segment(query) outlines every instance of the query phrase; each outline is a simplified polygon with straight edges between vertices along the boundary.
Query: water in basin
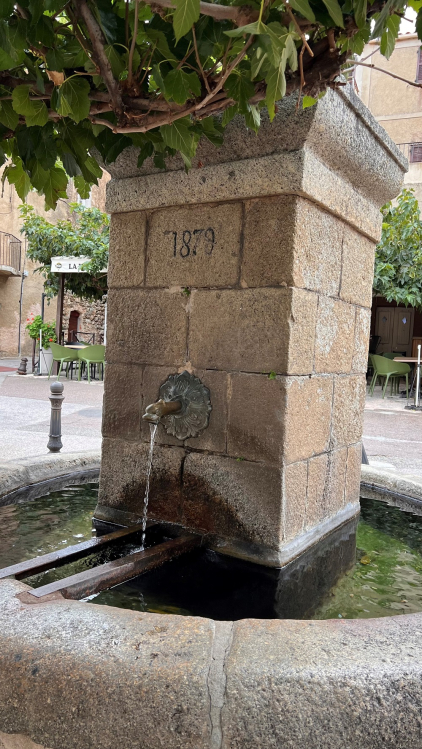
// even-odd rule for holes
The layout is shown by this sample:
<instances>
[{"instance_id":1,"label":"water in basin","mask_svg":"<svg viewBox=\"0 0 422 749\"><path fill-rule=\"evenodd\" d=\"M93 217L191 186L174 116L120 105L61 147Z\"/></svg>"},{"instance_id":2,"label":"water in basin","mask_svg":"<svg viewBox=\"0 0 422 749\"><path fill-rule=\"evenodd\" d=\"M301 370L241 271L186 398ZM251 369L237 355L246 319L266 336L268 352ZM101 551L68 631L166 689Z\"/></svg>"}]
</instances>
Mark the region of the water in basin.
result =
<instances>
[{"instance_id":1,"label":"water in basin","mask_svg":"<svg viewBox=\"0 0 422 749\"><path fill-rule=\"evenodd\" d=\"M333 550L332 545L319 545L319 556L312 550L300 558L300 562L285 568L283 573L219 555L209 550L197 550L135 579L100 593L89 601L93 604L104 604L141 611L202 616L218 619L261 618L365 618L417 612L422 611L422 518L375 500L362 499L356 538L356 557L354 553L354 528L341 529L341 544ZM97 484L86 484L57 491L33 501L0 507L0 568L89 539L93 534L91 520L97 497ZM118 549L114 548L24 580L36 587L128 553L140 545L126 543ZM340 553L349 569L335 585L331 584Z\"/></svg>"}]
</instances>

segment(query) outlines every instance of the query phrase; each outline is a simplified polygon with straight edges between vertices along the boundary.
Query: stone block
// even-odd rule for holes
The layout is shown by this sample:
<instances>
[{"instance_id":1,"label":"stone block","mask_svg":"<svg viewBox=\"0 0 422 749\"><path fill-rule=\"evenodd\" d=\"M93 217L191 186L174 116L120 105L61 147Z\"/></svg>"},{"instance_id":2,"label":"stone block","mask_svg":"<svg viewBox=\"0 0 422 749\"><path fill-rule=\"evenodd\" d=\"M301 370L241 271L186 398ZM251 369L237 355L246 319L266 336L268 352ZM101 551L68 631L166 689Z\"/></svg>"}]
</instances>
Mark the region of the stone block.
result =
<instances>
[{"instance_id":1,"label":"stone block","mask_svg":"<svg viewBox=\"0 0 422 749\"><path fill-rule=\"evenodd\" d=\"M103 436L110 437L124 437L128 439L139 439L141 425L142 403L142 390L143 368L137 365L110 363L105 369L105 380L103 414L102 431Z\"/></svg>"},{"instance_id":2,"label":"stone block","mask_svg":"<svg viewBox=\"0 0 422 749\"><path fill-rule=\"evenodd\" d=\"M0 686L1 734L24 734L46 749L134 749L141 746L153 749L209 749L211 732L209 674L214 636L218 623L199 617L166 616L60 599L39 605L25 605L16 596L28 587L14 580L0 585L0 666L3 677ZM10 742L7 749L32 749L31 744Z\"/></svg>"},{"instance_id":3,"label":"stone block","mask_svg":"<svg viewBox=\"0 0 422 749\"><path fill-rule=\"evenodd\" d=\"M358 307L356 309L355 329L354 342L354 349L352 365L353 372L363 373L366 374L368 364L369 342L371 318L371 310Z\"/></svg>"},{"instance_id":4,"label":"stone block","mask_svg":"<svg viewBox=\"0 0 422 749\"><path fill-rule=\"evenodd\" d=\"M147 463L148 465L149 444L142 442L129 442L124 440L104 438L103 442L99 497L99 508L106 507L130 514L133 520L142 518L144 503ZM153 464L150 481L150 490L148 512L149 517L178 523L181 519L181 479L182 463L186 452L181 448L156 445L154 449ZM110 519L110 516L104 517L101 510L94 514L101 519Z\"/></svg>"},{"instance_id":5,"label":"stone block","mask_svg":"<svg viewBox=\"0 0 422 749\"><path fill-rule=\"evenodd\" d=\"M345 501L346 503L358 504L360 495L361 467L362 465L362 446L360 442L359 443L348 447L347 458L346 480L345 493Z\"/></svg>"},{"instance_id":6,"label":"stone block","mask_svg":"<svg viewBox=\"0 0 422 749\"><path fill-rule=\"evenodd\" d=\"M300 287L319 292L324 295L338 296L340 284L341 270L342 246L344 227L343 222L310 201L297 197L295 221L293 271L293 286Z\"/></svg>"},{"instance_id":7,"label":"stone block","mask_svg":"<svg viewBox=\"0 0 422 749\"><path fill-rule=\"evenodd\" d=\"M297 198L288 194L287 196L272 198L264 198L247 202L245 212L244 239L241 279L241 283L246 287L275 286L281 285L288 286L294 285L292 271L294 240L295 208Z\"/></svg>"},{"instance_id":8,"label":"stone block","mask_svg":"<svg viewBox=\"0 0 422 749\"><path fill-rule=\"evenodd\" d=\"M182 365L186 360L186 337L187 327L186 298L179 292L138 289L110 290L108 297L108 315L107 362L124 362L178 366Z\"/></svg>"},{"instance_id":9,"label":"stone block","mask_svg":"<svg viewBox=\"0 0 422 749\"><path fill-rule=\"evenodd\" d=\"M228 433L227 453L233 456L276 465L280 464L280 457L282 450L283 420L284 412L284 383L282 378L270 379L266 375L248 374L230 374Z\"/></svg>"},{"instance_id":10,"label":"stone block","mask_svg":"<svg viewBox=\"0 0 422 749\"><path fill-rule=\"evenodd\" d=\"M210 414L208 427L197 437L186 440L185 445L194 449L205 450L222 453L226 453L227 431L227 406L228 384L228 376L226 372L221 372L214 370L194 370L193 372L210 391L210 396L212 408Z\"/></svg>"},{"instance_id":11,"label":"stone block","mask_svg":"<svg viewBox=\"0 0 422 749\"><path fill-rule=\"evenodd\" d=\"M239 539L278 550L281 532L281 490L279 469L245 461L240 461L232 458L195 453L189 453L185 461L183 475L183 522L185 526L202 530L226 539Z\"/></svg>"},{"instance_id":12,"label":"stone block","mask_svg":"<svg viewBox=\"0 0 422 749\"><path fill-rule=\"evenodd\" d=\"M307 461L296 463L284 467L283 472L283 517L284 523L283 532L284 540L287 541L292 539L302 533L305 525L306 513L307 484L308 466Z\"/></svg>"},{"instance_id":13,"label":"stone block","mask_svg":"<svg viewBox=\"0 0 422 749\"><path fill-rule=\"evenodd\" d=\"M347 455L347 448L340 449L331 451L328 455L328 462L324 494L324 503L326 515L329 516L333 515L344 507L345 503L345 489L346 477Z\"/></svg>"},{"instance_id":14,"label":"stone block","mask_svg":"<svg viewBox=\"0 0 422 749\"><path fill-rule=\"evenodd\" d=\"M145 251L146 217L145 212L134 211L127 213L116 213L111 216L110 225L110 246L108 280L109 288L118 287L137 287L144 286Z\"/></svg>"},{"instance_id":15,"label":"stone block","mask_svg":"<svg viewBox=\"0 0 422 749\"><path fill-rule=\"evenodd\" d=\"M223 736L222 749L325 749L410 749L419 747L421 734L420 707L422 701L420 628L422 617L418 614L413 616L385 617L381 619L310 621L250 619L234 622L232 646L225 665L227 677L222 718Z\"/></svg>"},{"instance_id":16,"label":"stone block","mask_svg":"<svg viewBox=\"0 0 422 749\"><path fill-rule=\"evenodd\" d=\"M345 224L343 246L342 276L341 281L340 296L344 301L370 308L372 303L372 286L374 270L375 243L363 235L362 235Z\"/></svg>"},{"instance_id":17,"label":"stone block","mask_svg":"<svg viewBox=\"0 0 422 749\"><path fill-rule=\"evenodd\" d=\"M150 218L147 248L147 267L146 282L148 286L157 286L166 287L176 285L187 287L228 287L236 285L239 279L240 251L243 207L241 203L231 203L224 205L203 205L188 207L178 207L154 212Z\"/></svg>"},{"instance_id":18,"label":"stone block","mask_svg":"<svg viewBox=\"0 0 422 749\"><path fill-rule=\"evenodd\" d=\"M298 289L292 289L291 304L289 323L289 349L287 375L301 375L313 373L313 367L315 343L315 333L318 314L318 295L314 293L305 291Z\"/></svg>"},{"instance_id":19,"label":"stone block","mask_svg":"<svg viewBox=\"0 0 422 749\"><path fill-rule=\"evenodd\" d=\"M286 396L284 436L284 460L288 463L295 463L326 451L329 445L331 420L333 381L331 377L318 377L286 378L285 382Z\"/></svg>"},{"instance_id":20,"label":"stone block","mask_svg":"<svg viewBox=\"0 0 422 749\"><path fill-rule=\"evenodd\" d=\"M334 383L334 391L332 425L331 446L333 448L358 442L361 438L362 434L363 413L366 393L366 381L364 375L349 375L351 376L336 377Z\"/></svg>"},{"instance_id":21,"label":"stone block","mask_svg":"<svg viewBox=\"0 0 422 749\"><path fill-rule=\"evenodd\" d=\"M316 308L315 294L287 288L273 289L262 289L212 290L198 290L192 294L189 337L189 358L195 368L203 368L244 371L261 373L266 372L286 373L289 368L289 344L294 349L293 360L295 366L311 372Z\"/></svg>"},{"instance_id":22,"label":"stone block","mask_svg":"<svg viewBox=\"0 0 422 749\"><path fill-rule=\"evenodd\" d=\"M316 525L326 517L327 511L324 497L328 463L328 454L324 453L313 458L308 461L308 481L307 494L306 517L306 528L309 529Z\"/></svg>"},{"instance_id":23,"label":"stone block","mask_svg":"<svg viewBox=\"0 0 422 749\"><path fill-rule=\"evenodd\" d=\"M338 300L321 296L319 300L316 328L315 357L315 371L323 373L347 373L351 371L354 348L355 308Z\"/></svg>"}]
</instances>

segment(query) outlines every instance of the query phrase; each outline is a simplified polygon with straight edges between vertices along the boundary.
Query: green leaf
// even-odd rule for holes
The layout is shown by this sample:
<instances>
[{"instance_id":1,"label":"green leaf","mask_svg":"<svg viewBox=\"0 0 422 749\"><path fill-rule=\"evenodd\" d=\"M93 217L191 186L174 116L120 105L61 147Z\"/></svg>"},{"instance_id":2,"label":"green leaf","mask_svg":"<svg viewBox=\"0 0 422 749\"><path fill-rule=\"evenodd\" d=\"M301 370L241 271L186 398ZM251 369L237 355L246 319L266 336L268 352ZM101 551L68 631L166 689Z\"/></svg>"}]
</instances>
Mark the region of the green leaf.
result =
<instances>
[{"instance_id":1,"label":"green leaf","mask_svg":"<svg viewBox=\"0 0 422 749\"><path fill-rule=\"evenodd\" d=\"M57 158L57 149L53 134L53 130L47 127L43 127L39 132L34 153L35 157L39 160L43 168L47 169L53 167Z\"/></svg>"},{"instance_id":2,"label":"green leaf","mask_svg":"<svg viewBox=\"0 0 422 749\"><path fill-rule=\"evenodd\" d=\"M249 99L254 95L255 89L250 79L238 72L231 74L225 82L224 87L230 98L234 99L239 105L239 111L247 114Z\"/></svg>"},{"instance_id":3,"label":"green leaf","mask_svg":"<svg viewBox=\"0 0 422 749\"><path fill-rule=\"evenodd\" d=\"M27 195L30 190L31 185L29 177L23 168L21 160L15 166L7 166L4 171L2 177L3 182L7 179L9 183L14 185L19 198L23 201L25 201Z\"/></svg>"},{"instance_id":4,"label":"green leaf","mask_svg":"<svg viewBox=\"0 0 422 749\"><path fill-rule=\"evenodd\" d=\"M109 62L112 70L113 76L118 79L125 68L125 66L121 58L113 45L109 45L104 48L104 51Z\"/></svg>"},{"instance_id":5,"label":"green leaf","mask_svg":"<svg viewBox=\"0 0 422 749\"><path fill-rule=\"evenodd\" d=\"M316 21L314 13L311 8L308 0L290 0L290 4L292 8L298 12L305 18L313 23Z\"/></svg>"},{"instance_id":6,"label":"green leaf","mask_svg":"<svg viewBox=\"0 0 422 749\"><path fill-rule=\"evenodd\" d=\"M12 59L5 51L5 50L0 48L0 71L7 70L9 70L15 66L15 62Z\"/></svg>"},{"instance_id":7,"label":"green leaf","mask_svg":"<svg viewBox=\"0 0 422 749\"><path fill-rule=\"evenodd\" d=\"M47 169L46 171L36 159L31 170L31 183L34 188L39 192L43 192L44 186L48 179L49 173Z\"/></svg>"},{"instance_id":8,"label":"green leaf","mask_svg":"<svg viewBox=\"0 0 422 749\"><path fill-rule=\"evenodd\" d=\"M267 87L266 94L266 103L271 122L274 118L275 114L275 102L284 97L286 90L285 67L286 61L284 55L278 68L272 70L266 78Z\"/></svg>"},{"instance_id":9,"label":"green leaf","mask_svg":"<svg viewBox=\"0 0 422 749\"><path fill-rule=\"evenodd\" d=\"M0 123L11 130L15 130L17 126L19 121L19 117L17 113L13 109L11 101L2 101L0 104Z\"/></svg>"},{"instance_id":10,"label":"green leaf","mask_svg":"<svg viewBox=\"0 0 422 749\"><path fill-rule=\"evenodd\" d=\"M229 107L223 112L222 121L222 127L226 127L229 123L239 112L239 108L237 105L233 105Z\"/></svg>"},{"instance_id":11,"label":"green leaf","mask_svg":"<svg viewBox=\"0 0 422 749\"><path fill-rule=\"evenodd\" d=\"M233 37L240 37L246 34L255 35L265 34L267 30L265 24L261 21L257 21L250 24L228 31L224 32L226 36Z\"/></svg>"},{"instance_id":12,"label":"green leaf","mask_svg":"<svg viewBox=\"0 0 422 749\"><path fill-rule=\"evenodd\" d=\"M145 142L140 149L137 164L137 168L141 168L144 162L147 158L151 157L154 152L154 148L152 142Z\"/></svg>"},{"instance_id":13,"label":"green leaf","mask_svg":"<svg viewBox=\"0 0 422 749\"><path fill-rule=\"evenodd\" d=\"M13 12L14 7L15 3L15 0L1 0L0 5L0 18L8 18Z\"/></svg>"},{"instance_id":14,"label":"green leaf","mask_svg":"<svg viewBox=\"0 0 422 749\"><path fill-rule=\"evenodd\" d=\"M248 111L244 114L246 126L250 129L257 133L259 129L260 125L260 113L259 109L257 105L248 105Z\"/></svg>"},{"instance_id":15,"label":"green leaf","mask_svg":"<svg viewBox=\"0 0 422 749\"><path fill-rule=\"evenodd\" d=\"M268 61L268 55L263 47L257 47L251 61L251 79L253 80L257 78L265 62Z\"/></svg>"},{"instance_id":16,"label":"green leaf","mask_svg":"<svg viewBox=\"0 0 422 749\"><path fill-rule=\"evenodd\" d=\"M366 24L367 6L367 0L355 0L354 5L354 15L356 23L359 28L363 28Z\"/></svg>"},{"instance_id":17,"label":"green leaf","mask_svg":"<svg viewBox=\"0 0 422 749\"><path fill-rule=\"evenodd\" d=\"M208 140L215 145L218 146L222 145L223 141L223 128L217 124L213 117L206 117L201 122L203 133Z\"/></svg>"},{"instance_id":18,"label":"green leaf","mask_svg":"<svg viewBox=\"0 0 422 749\"><path fill-rule=\"evenodd\" d=\"M317 99L313 97L305 95L302 100L302 109L305 109L311 107L317 103Z\"/></svg>"},{"instance_id":19,"label":"green leaf","mask_svg":"<svg viewBox=\"0 0 422 749\"><path fill-rule=\"evenodd\" d=\"M159 128L165 144L171 148L179 151L189 157L191 157L195 155L197 143L197 139L193 133L189 131L190 121L188 118L182 118L169 125L164 125Z\"/></svg>"},{"instance_id":20,"label":"green leaf","mask_svg":"<svg viewBox=\"0 0 422 749\"><path fill-rule=\"evenodd\" d=\"M386 29L381 37L380 44L380 51L388 60L394 50L395 46L395 42L398 35L401 20L399 16L395 15L389 17L386 25Z\"/></svg>"},{"instance_id":21,"label":"green leaf","mask_svg":"<svg viewBox=\"0 0 422 749\"><path fill-rule=\"evenodd\" d=\"M56 167L49 170L47 180L43 186L43 190L45 197L45 201L46 207L54 209L56 206L59 198L66 198L67 196L66 190L68 182L67 176L63 169Z\"/></svg>"},{"instance_id":22,"label":"green leaf","mask_svg":"<svg viewBox=\"0 0 422 749\"><path fill-rule=\"evenodd\" d=\"M51 49L46 52L46 62L48 70L52 71L61 72L63 71L65 64L65 58L62 50Z\"/></svg>"},{"instance_id":23,"label":"green leaf","mask_svg":"<svg viewBox=\"0 0 422 749\"><path fill-rule=\"evenodd\" d=\"M176 7L173 16L173 26L177 43L183 36L189 32L193 25L195 23L199 20L200 12L200 0L175 0Z\"/></svg>"},{"instance_id":24,"label":"green leaf","mask_svg":"<svg viewBox=\"0 0 422 749\"><path fill-rule=\"evenodd\" d=\"M90 101L88 97L90 86L86 79L78 76L65 80L59 89L57 109L58 113L64 116L68 116L77 123L88 116L90 108Z\"/></svg>"},{"instance_id":25,"label":"green leaf","mask_svg":"<svg viewBox=\"0 0 422 749\"><path fill-rule=\"evenodd\" d=\"M325 5L330 16L334 22L336 26L344 28L344 24L342 12L339 4L337 0L323 0L324 5Z\"/></svg>"},{"instance_id":26,"label":"green leaf","mask_svg":"<svg viewBox=\"0 0 422 749\"><path fill-rule=\"evenodd\" d=\"M26 119L26 123L28 127L35 126L44 126L49 120L47 107L43 100L35 100L30 98L31 85L20 85L13 90L12 97L12 104L15 111L20 115L24 115Z\"/></svg>"},{"instance_id":27,"label":"green leaf","mask_svg":"<svg viewBox=\"0 0 422 749\"><path fill-rule=\"evenodd\" d=\"M81 176L76 176L74 179L74 184L81 199L89 199L91 190L91 185Z\"/></svg>"},{"instance_id":28,"label":"green leaf","mask_svg":"<svg viewBox=\"0 0 422 749\"><path fill-rule=\"evenodd\" d=\"M31 26L37 23L42 15L44 10L44 0L29 0L28 7L31 14Z\"/></svg>"},{"instance_id":29,"label":"green leaf","mask_svg":"<svg viewBox=\"0 0 422 749\"><path fill-rule=\"evenodd\" d=\"M184 104L193 92L195 96L200 95L200 87L198 95L198 86L199 80L194 72L189 74L180 69L172 69L166 76L163 81L164 85L164 92L166 99L171 99L179 104Z\"/></svg>"},{"instance_id":30,"label":"green leaf","mask_svg":"<svg viewBox=\"0 0 422 749\"><path fill-rule=\"evenodd\" d=\"M157 49L163 57L166 60L177 65L179 61L174 53L170 49L167 38L163 32L159 30L148 26L145 31L146 38L152 41Z\"/></svg>"},{"instance_id":31,"label":"green leaf","mask_svg":"<svg viewBox=\"0 0 422 749\"><path fill-rule=\"evenodd\" d=\"M0 47L11 57L15 64L19 64L24 61L25 53L24 51L26 44L25 34L27 26L27 22L20 19L12 25L8 25L4 21L0 21Z\"/></svg>"}]
</instances>

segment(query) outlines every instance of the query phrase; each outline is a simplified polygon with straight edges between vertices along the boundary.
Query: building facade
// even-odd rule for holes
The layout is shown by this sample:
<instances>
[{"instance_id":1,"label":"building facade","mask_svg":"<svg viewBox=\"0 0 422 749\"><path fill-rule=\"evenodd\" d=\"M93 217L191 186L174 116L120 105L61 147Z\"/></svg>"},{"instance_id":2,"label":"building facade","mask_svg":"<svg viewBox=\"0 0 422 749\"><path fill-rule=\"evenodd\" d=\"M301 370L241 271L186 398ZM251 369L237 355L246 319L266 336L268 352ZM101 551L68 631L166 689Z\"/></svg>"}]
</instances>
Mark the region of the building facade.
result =
<instances>
[{"instance_id":1,"label":"building facade","mask_svg":"<svg viewBox=\"0 0 422 749\"><path fill-rule=\"evenodd\" d=\"M422 66L421 44L415 33L401 35L396 41L396 48L388 61L379 51L379 42L375 40L366 45L360 60L365 64L356 66L353 84L365 104L397 145L409 161L409 169L404 179L404 187L412 188L422 209ZM422 314L417 310L390 302L379 296L374 296L372 308L371 334L380 336L377 353L392 351L399 352L409 356L414 353L418 344L422 342ZM416 87L404 81L419 82L421 87Z\"/></svg>"},{"instance_id":2,"label":"building facade","mask_svg":"<svg viewBox=\"0 0 422 749\"><path fill-rule=\"evenodd\" d=\"M22 202L18 196L14 187L6 181L0 197L0 357L15 357L19 354L30 355L32 348L32 342L25 330L27 319L30 315L37 315L41 313L44 279L37 269L37 265L27 258L25 238L20 230L22 223L19 211ZM63 325L66 341L73 331L88 333L87 340L95 336L95 342L100 342L104 327L104 304L100 302L89 303L66 294L64 306ZM34 207L37 213L53 223L70 218L69 202L78 202L78 195L71 182L68 191L68 200L59 200L55 211L44 211L44 198L33 192L28 195L27 202ZM105 210L105 190L109 175L105 171L99 185L92 188L90 200L83 203ZM48 322L56 319L56 299L45 305L44 318Z\"/></svg>"}]
</instances>

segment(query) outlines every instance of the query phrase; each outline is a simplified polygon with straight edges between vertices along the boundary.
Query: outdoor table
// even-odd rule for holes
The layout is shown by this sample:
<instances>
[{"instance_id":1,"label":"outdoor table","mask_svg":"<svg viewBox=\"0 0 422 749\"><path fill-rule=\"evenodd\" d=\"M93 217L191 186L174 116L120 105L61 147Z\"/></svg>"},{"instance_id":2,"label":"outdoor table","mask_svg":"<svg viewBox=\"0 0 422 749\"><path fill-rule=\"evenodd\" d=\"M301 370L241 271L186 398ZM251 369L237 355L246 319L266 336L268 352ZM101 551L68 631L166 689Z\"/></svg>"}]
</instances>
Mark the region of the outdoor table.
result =
<instances>
[{"instance_id":1,"label":"outdoor table","mask_svg":"<svg viewBox=\"0 0 422 749\"><path fill-rule=\"evenodd\" d=\"M63 345L67 348L81 350L87 348L87 346L83 344L65 344Z\"/></svg>"},{"instance_id":2,"label":"outdoor table","mask_svg":"<svg viewBox=\"0 0 422 749\"><path fill-rule=\"evenodd\" d=\"M418 361L418 357L396 357L395 356L394 361L410 364L414 364L417 365ZM412 393L414 389L416 370L416 365L414 368L414 372L412 381L410 389L410 393Z\"/></svg>"}]
</instances>

